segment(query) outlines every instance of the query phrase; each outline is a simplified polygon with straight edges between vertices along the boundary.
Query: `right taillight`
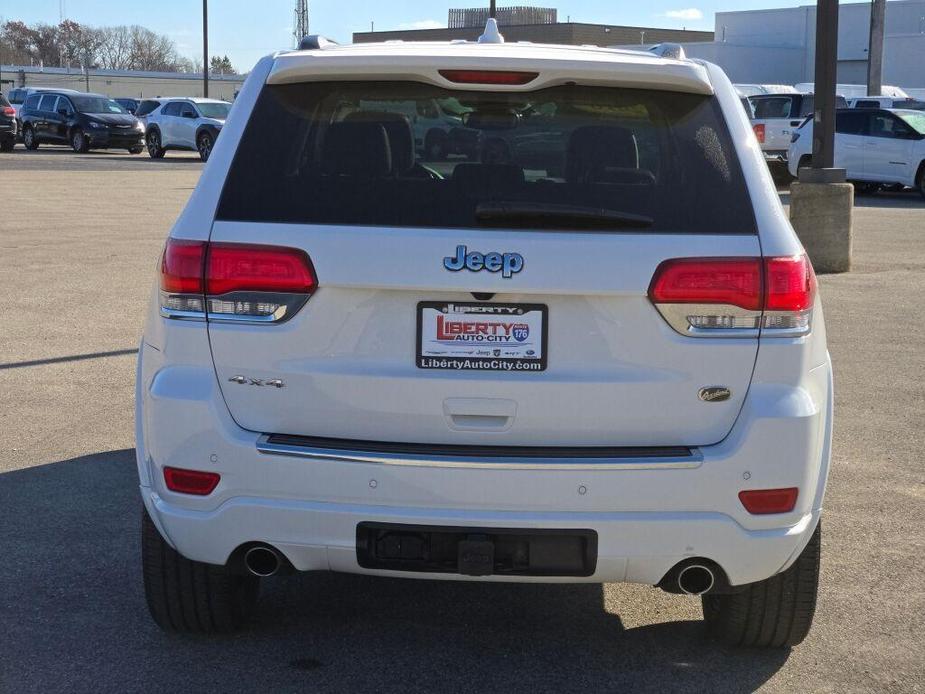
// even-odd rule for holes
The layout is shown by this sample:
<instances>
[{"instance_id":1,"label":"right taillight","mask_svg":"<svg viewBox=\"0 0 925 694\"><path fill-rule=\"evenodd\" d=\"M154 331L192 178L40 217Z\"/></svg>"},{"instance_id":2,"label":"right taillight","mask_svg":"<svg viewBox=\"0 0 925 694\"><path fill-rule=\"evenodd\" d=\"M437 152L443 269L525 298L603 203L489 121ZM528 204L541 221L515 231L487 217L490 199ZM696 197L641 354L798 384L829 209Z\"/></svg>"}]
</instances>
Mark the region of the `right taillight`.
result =
<instances>
[{"instance_id":1,"label":"right taillight","mask_svg":"<svg viewBox=\"0 0 925 694\"><path fill-rule=\"evenodd\" d=\"M816 293L816 278L810 261L805 254L797 256L769 258L765 260L765 293L764 312L762 328L769 334L805 334L811 329L812 312Z\"/></svg>"},{"instance_id":2,"label":"right taillight","mask_svg":"<svg viewBox=\"0 0 925 694\"><path fill-rule=\"evenodd\" d=\"M659 265L650 284L648 296L667 322L679 333L696 337L754 337L761 333L766 336L799 336L810 332L816 284L811 264L805 255L791 257L757 258L683 258L666 260Z\"/></svg>"},{"instance_id":3,"label":"right taillight","mask_svg":"<svg viewBox=\"0 0 925 694\"><path fill-rule=\"evenodd\" d=\"M765 140L766 132L766 126L763 124L753 124L753 130L757 138L759 143L764 144Z\"/></svg>"},{"instance_id":4,"label":"right taillight","mask_svg":"<svg viewBox=\"0 0 925 694\"><path fill-rule=\"evenodd\" d=\"M169 239L165 247L161 265L161 312L165 317L179 319L272 323L286 320L297 312L318 286L311 260L304 251L295 248L246 244L197 242Z\"/></svg>"}]
</instances>

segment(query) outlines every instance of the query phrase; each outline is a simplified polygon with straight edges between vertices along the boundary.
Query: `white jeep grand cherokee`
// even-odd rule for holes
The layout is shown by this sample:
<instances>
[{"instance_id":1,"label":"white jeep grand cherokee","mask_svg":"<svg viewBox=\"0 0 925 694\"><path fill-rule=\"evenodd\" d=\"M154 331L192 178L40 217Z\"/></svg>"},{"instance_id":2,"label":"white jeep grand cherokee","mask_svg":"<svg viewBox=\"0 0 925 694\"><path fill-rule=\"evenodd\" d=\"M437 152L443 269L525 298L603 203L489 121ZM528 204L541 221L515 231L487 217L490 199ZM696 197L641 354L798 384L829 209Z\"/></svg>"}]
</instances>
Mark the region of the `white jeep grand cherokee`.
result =
<instances>
[{"instance_id":1,"label":"white jeep grand cherokee","mask_svg":"<svg viewBox=\"0 0 925 694\"><path fill-rule=\"evenodd\" d=\"M203 175L166 244L137 365L137 458L143 502L143 564L148 607L160 627L179 631L229 630L242 625L255 604L259 579L279 572L321 570L432 579L539 582L633 582L702 596L706 626L726 643L779 647L799 643L811 627L819 574L820 520L832 431L832 376L814 273L782 209L746 115L728 78L713 64L610 49L467 42L329 46L267 56L249 74ZM414 145L412 112L435 101L460 116L472 151L431 160Z\"/></svg>"}]
</instances>

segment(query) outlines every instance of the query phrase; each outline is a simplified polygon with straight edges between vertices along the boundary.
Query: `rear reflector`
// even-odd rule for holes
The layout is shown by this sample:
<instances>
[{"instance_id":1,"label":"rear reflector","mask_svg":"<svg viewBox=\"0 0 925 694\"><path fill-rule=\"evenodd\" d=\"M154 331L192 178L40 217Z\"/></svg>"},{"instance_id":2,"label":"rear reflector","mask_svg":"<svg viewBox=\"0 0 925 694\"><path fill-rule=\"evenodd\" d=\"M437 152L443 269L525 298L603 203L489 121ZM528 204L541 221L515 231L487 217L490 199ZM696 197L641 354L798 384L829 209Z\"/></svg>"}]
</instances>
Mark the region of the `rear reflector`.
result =
<instances>
[{"instance_id":1,"label":"rear reflector","mask_svg":"<svg viewBox=\"0 0 925 694\"><path fill-rule=\"evenodd\" d=\"M514 86L527 84L537 78L539 73L535 72L480 70L439 70L439 74L451 82L462 84L514 85Z\"/></svg>"},{"instance_id":2,"label":"rear reflector","mask_svg":"<svg viewBox=\"0 0 925 694\"><path fill-rule=\"evenodd\" d=\"M748 512L755 515L786 513L794 509L798 495L798 487L761 490L747 490L739 492L739 499Z\"/></svg>"},{"instance_id":3,"label":"rear reflector","mask_svg":"<svg viewBox=\"0 0 925 694\"><path fill-rule=\"evenodd\" d=\"M811 264L805 255L788 257L758 258L682 258L663 261L657 268L649 287L649 297L669 324L680 333L693 336L755 336L760 328L765 336L799 336L809 332L816 291L816 280Z\"/></svg>"},{"instance_id":4,"label":"rear reflector","mask_svg":"<svg viewBox=\"0 0 925 694\"><path fill-rule=\"evenodd\" d=\"M753 127L754 132L760 144L764 144L765 140L766 132L766 128L764 124L755 124Z\"/></svg>"},{"instance_id":5,"label":"rear reflector","mask_svg":"<svg viewBox=\"0 0 925 694\"><path fill-rule=\"evenodd\" d=\"M204 496L210 494L216 487L221 479L218 473L166 467L163 470L166 486L170 491L187 494Z\"/></svg>"},{"instance_id":6,"label":"rear reflector","mask_svg":"<svg viewBox=\"0 0 925 694\"><path fill-rule=\"evenodd\" d=\"M311 261L302 249L261 245L197 242L169 239L165 247L161 267L161 313L168 318L201 320L208 315L208 319L242 322L279 322L290 317L302 306L318 285Z\"/></svg>"}]
</instances>

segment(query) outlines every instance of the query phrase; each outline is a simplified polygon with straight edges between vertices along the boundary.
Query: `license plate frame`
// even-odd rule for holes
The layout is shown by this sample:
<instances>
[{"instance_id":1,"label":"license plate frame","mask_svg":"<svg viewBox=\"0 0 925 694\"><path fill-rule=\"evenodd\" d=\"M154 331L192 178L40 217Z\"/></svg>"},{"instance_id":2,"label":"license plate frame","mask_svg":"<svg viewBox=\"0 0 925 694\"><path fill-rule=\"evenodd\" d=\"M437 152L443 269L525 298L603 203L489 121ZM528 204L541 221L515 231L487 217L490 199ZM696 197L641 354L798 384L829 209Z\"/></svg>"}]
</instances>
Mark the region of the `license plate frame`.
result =
<instances>
[{"instance_id":1,"label":"license plate frame","mask_svg":"<svg viewBox=\"0 0 925 694\"><path fill-rule=\"evenodd\" d=\"M548 308L546 304L511 302L420 301L416 308L416 332L415 359L417 368L455 371L512 372L541 372L546 370L548 359ZM488 326L488 334L460 333L457 337L474 338L483 337L487 339L439 341L438 318L451 315L462 325L473 324L478 331L483 323ZM534 335L539 332L539 344L537 348Z\"/></svg>"}]
</instances>

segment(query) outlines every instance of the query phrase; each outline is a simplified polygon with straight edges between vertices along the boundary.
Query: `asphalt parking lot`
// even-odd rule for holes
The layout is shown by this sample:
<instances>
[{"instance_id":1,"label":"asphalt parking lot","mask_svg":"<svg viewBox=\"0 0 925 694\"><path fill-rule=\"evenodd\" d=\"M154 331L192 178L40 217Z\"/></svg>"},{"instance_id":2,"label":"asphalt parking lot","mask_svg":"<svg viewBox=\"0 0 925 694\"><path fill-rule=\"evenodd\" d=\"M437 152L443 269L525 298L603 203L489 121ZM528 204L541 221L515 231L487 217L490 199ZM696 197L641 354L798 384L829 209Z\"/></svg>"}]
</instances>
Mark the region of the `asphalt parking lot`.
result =
<instances>
[{"instance_id":1,"label":"asphalt parking lot","mask_svg":"<svg viewBox=\"0 0 925 694\"><path fill-rule=\"evenodd\" d=\"M79 155L48 146L29 153L20 147L0 160L0 692L187 690L191 691L545 691L925 692L925 479L922 454L925 444L925 202L914 193L858 198L855 214L855 271L820 279L837 388L834 457L826 506L822 586L815 626L806 642L790 652L735 651L704 639L699 600L640 586L554 586L416 582L314 574L274 579L264 585L258 620L245 634L211 639L163 635L149 619L141 589L139 536L140 507L133 456L133 385L136 348L163 238L197 181L202 166L195 156L170 154L161 162L120 152Z\"/></svg>"}]
</instances>

